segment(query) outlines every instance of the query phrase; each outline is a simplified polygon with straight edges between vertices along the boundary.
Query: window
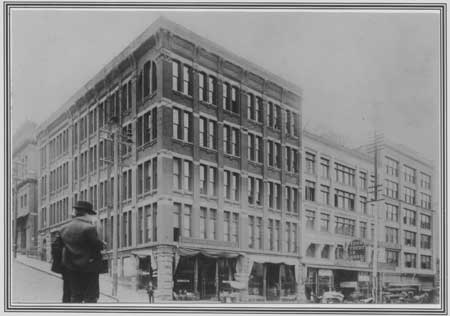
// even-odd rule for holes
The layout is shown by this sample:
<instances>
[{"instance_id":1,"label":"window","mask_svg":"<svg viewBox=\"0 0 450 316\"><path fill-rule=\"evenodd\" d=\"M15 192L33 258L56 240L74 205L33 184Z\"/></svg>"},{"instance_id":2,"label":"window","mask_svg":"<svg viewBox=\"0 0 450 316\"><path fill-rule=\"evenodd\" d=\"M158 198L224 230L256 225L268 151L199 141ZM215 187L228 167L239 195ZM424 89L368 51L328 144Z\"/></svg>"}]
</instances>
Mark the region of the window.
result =
<instances>
[{"instance_id":1,"label":"window","mask_svg":"<svg viewBox=\"0 0 450 316\"><path fill-rule=\"evenodd\" d=\"M248 93L247 96L247 119L255 121L256 120L255 103L255 97L252 93Z\"/></svg>"},{"instance_id":2,"label":"window","mask_svg":"<svg viewBox=\"0 0 450 316\"><path fill-rule=\"evenodd\" d=\"M385 205L386 215L386 220L389 221L398 222L399 213L398 208L399 207L394 205L388 204Z\"/></svg>"},{"instance_id":3,"label":"window","mask_svg":"<svg viewBox=\"0 0 450 316\"><path fill-rule=\"evenodd\" d=\"M293 187L287 186L285 187L286 191L286 208L287 212L291 212L298 213L298 189Z\"/></svg>"},{"instance_id":4,"label":"window","mask_svg":"<svg viewBox=\"0 0 450 316\"><path fill-rule=\"evenodd\" d=\"M192 96L192 68L186 65L183 65L183 93L187 95Z\"/></svg>"},{"instance_id":5,"label":"window","mask_svg":"<svg viewBox=\"0 0 450 316\"><path fill-rule=\"evenodd\" d=\"M360 204L360 209L361 213L366 214L367 214L367 198L363 196L360 196L359 202Z\"/></svg>"},{"instance_id":6,"label":"window","mask_svg":"<svg viewBox=\"0 0 450 316\"><path fill-rule=\"evenodd\" d=\"M367 239L368 235L367 234L367 222L360 222L360 238L363 239Z\"/></svg>"},{"instance_id":7,"label":"window","mask_svg":"<svg viewBox=\"0 0 450 316\"><path fill-rule=\"evenodd\" d=\"M421 269L431 269L431 256L421 255Z\"/></svg>"},{"instance_id":8,"label":"window","mask_svg":"<svg viewBox=\"0 0 450 316\"><path fill-rule=\"evenodd\" d=\"M306 167L305 165L306 171L307 173L311 174L315 174L315 155L311 153L307 152L305 154L305 161Z\"/></svg>"},{"instance_id":9,"label":"window","mask_svg":"<svg viewBox=\"0 0 450 316\"><path fill-rule=\"evenodd\" d=\"M416 191L410 188L406 187L404 187L404 201L407 203L411 204L415 204L415 197Z\"/></svg>"},{"instance_id":10,"label":"window","mask_svg":"<svg viewBox=\"0 0 450 316\"><path fill-rule=\"evenodd\" d=\"M416 268L416 256L418 255L411 253L405 253L405 267L410 268Z\"/></svg>"},{"instance_id":11,"label":"window","mask_svg":"<svg viewBox=\"0 0 450 316\"><path fill-rule=\"evenodd\" d=\"M200 165L200 194L207 194L207 166L205 165Z\"/></svg>"},{"instance_id":12,"label":"window","mask_svg":"<svg viewBox=\"0 0 450 316\"><path fill-rule=\"evenodd\" d=\"M192 236L191 231L192 224L191 223L192 217L191 219L192 210L192 206L190 205L185 204L184 206L183 213L183 236L187 237L191 237Z\"/></svg>"},{"instance_id":13,"label":"window","mask_svg":"<svg viewBox=\"0 0 450 316\"><path fill-rule=\"evenodd\" d=\"M152 191L157 189L157 158L155 157L152 159L150 159L141 164L138 165L136 178L137 182L137 193L138 195Z\"/></svg>"},{"instance_id":14,"label":"window","mask_svg":"<svg viewBox=\"0 0 450 316\"><path fill-rule=\"evenodd\" d=\"M431 196L429 194L421 193L421 207L427 209L431 209Z\"/></svg>"},{"instance_id":15,"label":"window","mask_svg":"<svg viewBox=\"0 0 450 316\"><path fill-rule=\"evenodd\" d=\"M310 181L306 181L305 188L305 199L308 201L315 201L315 182Z\"/></svg>"},{"instance_id":16,"label":"window","mask_svg":"<svg viewBox=\"0 0 450 316\"><path fill-rule=\"evenodd\" d=\"M398 162L388 157L386 157L386 174L391 176L398 177L398 166L399 166Z\"/></svg>"},{"instance_id":17,"label":"window","mask_svg":"<svg viewBox=\"0 0 450 316\"><path fill-rule=\"evenodd\" d=\"M142 146L140 145L146 144L157 138L157 109L155 106L153 109L138 117L136 127L136 138L137 146ZM175 131L175 125L180 126L179 119L179 110L173 109L177 111L177 114L174 110L174 137L179 134ZM128 132L132 135L131 123ZM175 123L175 116L177 121Z\"/></svg>"},{"instance_id":18,"label":"window","mask_svg":"<svg viewBox=\"0 0 450 316\"><path fill-rule=\"evenodd\" d=\"M224 211L224 230L223 228L224 236L224 241L230 241L230 226L231 216L230 212L226 211Z\"/></svg>"},{"instance_id":19,"label":"window","mask_svg":"<svg viewBox=\"0 0 450 316\"><path fill-rule=\"evenodd\" d=\"M355 228L355 220L350 219L341 217L334 217L336 218L335 229L335 233L350 236L354 236Z\"/></svg>"},{"instance_id":20,"label":"window","mask_svg":"<svg viewBox=\"0 0 450 316\"><path fill-rule=\"evenodd\" d=\"M248 247L252 249L255 247L255 220L254 216L248 216L248 238L249 236L248 243Z\"/></svg>"},{"instance_id":21,"label":"window","mask_svg":"<svg viewBox=\"0 0 450 316\"><path fill-rule=\"evenodd\" d=\"M239 156L240 136L240 132L239 129L231 127L227 125L224 125L224 151L227 155L228 154L236 156Z\"/></svg>"},{"instance_id":22,"label":"window","mask_svg":"<svg viewBox=\"0 0 450 316\"><path fill-rule=\"evenodd\" d=\"M262 218L258 217L256 217L255 230L255 249L262 249Z\"/></svg>"},{"instance_id":23,"label":"window","mask_svg":"<svg viewBox=\"0 0 450 316\"><path fill-rule=\"evenodd\" d=\"M312 230L316 229L315 228L315 211L310 210L306 210L305 215L306 213L306 228Z\"/></svg>"},{"instance_id":24,"label":"window","mask_svg":"<svg viewBox=\"0 0 450 316\"><path fill-rule=\"evenodd\" d=\"M183 111L177 108L173 108L173 137L177 139L182 140L186 142L192 142L192 132L193 128L192 121L192 113L187 111Z\"/></svg>"},{"instance_id":25,"label":"window","mask_svg":"<svg viewBox=\"0 0 450 316\"><path fill-rule=\"evenodd\" d=\"M337 182L346 185L350 186L354 186L355 184L355 169L348 167L338 163L335 163L336 179Z\"/></svg>"},{"instance_id":26,"label":"window","mask_svg":"<svg viewBox=\"0 0 450 316\"><path fill-rule=\"evenodd\" d=\"M213 240L216 240L217 238L217 228L216 230L217 224L217 210L213 209L210 209L209 216L209 238Z\"/></svg>"},{"instance_id":27,"label":"window","mask_svg":"<svg viewBox=\"0 0 450 316\"><path fill-rule=\"evenodd\" d=\"M320 159L320 163L321 167L320 176L327 179L329 178L329 160L325 158L321 157Z\"/></svg>"},{"instance_id":28,"label":"window","mask_svg":"<svg viewBox=\"0 0 450 316\"><path fill-rule=\"evenodd\" d=\"M341 209L354 211L354 205L355 195L351 193L335 189L335 204L334 206Z\"/></svg>"},{"instance_id":29,"label":"window","mask_svg":"<svg viewBox=\"0 0 450 316\"><path fill-rule=\"evenodd\" d=\"M222 86L223 93L223 109L226 110L230 111L231 110L230 105L230 100L229 96L230 90L230 86L228 83L224 82Z\"/></svg>"},{"instance_id":30,"label":"window","mask_svg":"<svg viewBox=\"0 0 450 316\"><path fill-rule=\"evenodd\" d=\"M281 161L280 157L281 153L281 146L280 144L270 140L267 141L268 145L267 147L268 151L268 165L272 167L281 168Z\"/></svg>"},{"instance_id":31,"label":"window","mask_svg":"<svg viewBox=\"0 0 450 316\"><path fill-rule=\"evenodd\" d=\"M231 89L231 111L235 113L239 113L239 109L238 107L239 103L238 99L239 95L238 88L233 86Z\"/></svg>"},{"instance_id":32,"label":"window","mask_svg":"<svg viewBox=\"0 0 450 316\"><path fill-rule=\"evenodd\" d=\"M132 195L132 186L131 188L132 180L132 170L128 170L128 171L123 172L122 177L122 200L126 200L131 199Z\"/></svg>"},{"instance_id":33,"label":"window","mask_svg":"<svg viewBox=\"0 0 450 316\"><path fill-rule=\"evenodd\" d=\"M415 180L416 176L415 177L416 171L416 170L412 168L405 165L404 168L404 178L405 182L413 184L415 184Z\"/></svg>"},{"instance_id":34,"label":"window","mask_svg":"<svg viewBox=\"0 0 450 316\"><path fill-rule=\"evenodd\" d=\"M202 101L206 101L207 99L207 89L206 91L207 83L207 77L205 73L201 72L199 72L199 100Z\"/></svg>"},{"instance_id":35,"label":"window","mask_svg":"<svg viewBox=\"0 0 450 316\"><path fill-rule=\"evenodd\" d=\"M272 128L275 129L279 130L281 127L281 107L269 101L268 103L267 112L267 125Z\"/></svg>"},{"instance_id":36,"label":"window","mask_svg":"<svg viewBox=\"0 0 450 316\"><path fill-rule=\"evenodd\" d=\"M268 191L269 208L273 209L277 209L280 210L281 208L281 185L277 183L269 182L267 187Z\"/></svg>"},{"instance_id":37,"label":"window","mask_svg":"<svg viewBox=\"0 0 450 316\"><path fill-rule=\"evenodd\" d=\"M191 192L192 190L193 184L192 186L193 180L193 169L192 171L193 166L192 162L184 160L183 171L184 176L183 187L184 190L187 191Z\"/></svg>"},{"instance_id":38,"label":"window","mask_svg":"<svg viewBox=\"0 0 450 316\"><path fill-rule=\"evenodd\" d=\"M286 167L288 172L291 172L298 173L298 151L295 149L288 146L286 146L286 155L285 153L286 161Z\"/></svg>"},{"instance_id":39,"label":"window","mask_svg":"<svg viewBox=\"0 0 450 316\"><path fill-rule=\"evenodd\" d=\"M209 194L213 196L217 196L217 185L218 187L217 180L217 168L213 167L209 167L209 171L208 175L209 181L209 186L208 190Z\"/></svg>"},{"instance_id":40,"label":"window","mask_svg":"<svg viewBox=\"0 0 450 316\"><path fill-rule=\"evenodd\" d=\"M158 241L157 240L157 202L152 204L147 205L143 208L139 208L138 210L138 214L143 211L144 222L142 223L138 223L139 229L144 231L145 233L144 238L144 242Z\"/></svg>"},{"instance_id":41,"label":"window","mask_svg":"<svg viewBox=\"0 0 450 316\"><path fill-rule=\"evenodd\" d=\"M290 248L292 253L296 253L298 251L297 242L297 224L295 223L291 223L291 229L290 238L291 246Z\"/></svg>"},{"instance_id":42,"label":"window","mask_svg":"<svg viewBox=\"0 0 450 316\"><path fill-rule=\"evenodd\" d=\"M397 251L390 250L386 249L386 263L389 264L396 266L398 266L399 260L399 252Z\"/></svg>"},{"instance_id":43,"label":"window","mask_svg":"<svg viewBox=\"0 0 450 316\"><path fill-rule=\"evenodd\" d=\"M404 231L405 241L405 246L416 247L416 233L414 232L408 231Z\"/></svg>"},{"instance_id":44,"label":"window","mask_svg":"<svg viewBox=\"0 0 450 316\"><path fill-rule=\"evenodd\" d=\"M425 214L421 214L421 223L420 225L422 229L431 229L431 216Z\"/></svg>"},{"instance_id":45,"label":"window","mask_svg":"<svg viewBox=\"0 0 450 316\"><path fill-rule=\"evenodd\" d=\"M323 213L321 213L320 220L320 231L323 232L327 232L329 231L329 227L330 215Z\"/></svg>"},{"instance_id":46,"label":"window","mask_svg":"<svg viewBox=\"0 0 450 316\"><path fill-rule=\"evenodd\" d=\"M208 139L206 134L208 129L207 119L203 117L200 117L199 127L200 141L200 146L205 147L207 147L207 141Z\"/></svg>"},{"instance_id":47,"label":"window","mask_svg":"<svg viewBox=\"0 0 450 316\"><path fill-rule=\"evenodd\" d=\"M408 225L415 226L416 226L416 212L412 210L406 209L404 211L403 223Z\"/></svg>"},{"instance_id":48,"label":"window","mask_svg":"<svg viewBox=\"0 0 450 316\"><path fill-rule=\"evenodd\" d=\"M181 162L182 160L178 158L173 158L173 187L178 190L181 190L182 188L182 183L181 178L182 180L181 173Z\"/></svg>"},{"instance_id":49,"label":"window","mask_svg":"<svg viewBox=\"0 0 450 316\"><path fill-rule=\"evenodd\" d=\"M200 237L204 239L207 239L207 221L206 223L207 215L207 208L203 207L200 207Z\"/></svg>"},{"instance_id":50,"label":"window","mask_svg":"<svg viewBox=\"0 0 450 316\"><path fill-rule=\"evenodd\" d=\"M391 243L398 244L398 229L390 227L385 227L385 240L387 243Z\"/></svg>"},{"instance_id":51,"label":"window","mask_svg":"<svg viewBox=\"0 0 450 316\"><path fill-rule=\"evenodd\" d=\"M329 190L329 186L321 185L320 188L320 203L325 205L329 205L329 194L330 194Z\"/></svg>"},{"instance_id":52,"label":"window","mask_svg":"<svg viewBox=\"0 0 450 316\"><path fill-rule=\"evenodd\" d=\"M432 236L428 235L421 234L420 248L421 247L423 249L431 249L431 237Z\"/></svg>"},{"instance_id":53,"label":"window","mask_svg":"<svg viewBox=\"0 0 450 316\"><path fill-rule=\"evenodd\" d=\"M262 137L249 133L248 136L248 159L251 161L261 163L263 162L263 158L262 153L263 153L262 144Z\"/></svg>"},{"instance_id":54,"label":"window","mask_svg":"<svg viewBox=\"0 0 450 316\"><path fill-rule=\"evenodd\" d=\"M389 180L385 180L385 192L386 196L396 199L398 199L398 183Z\"/></svg>"},{"instance_id":55,"label":"window","mask_svg":"<svg viewBox=\"0 0 450 316\"><path fill-rule=\"evenodd\" d=\"M216 104L217 102L217 80L215 77L211 76L209 76L208 79L208 102L212 104Z\"/></svg>"},{"instance_id":56,"label":"window","mask_svg":"<svg viewBox=\"0 0 450 316\"><path fill-rule=\"evenodd\" d=\"M427 189L430 190L431 188L431 176L424 173L421 173L421 188Z\"/></svg>"},{"instance_id":57,"label":"window","mask_svg":"<svg viewBox=\"0 0 450 316\"><path fill-rule=\"evenodd\" d=\"M226 170L224 172L224 186L225 198L228 199L232 200L239 201L239 174Z\"/></svg>"},{"instance_id":58,"label":"window","mask_svg":"<svg viewBox=\"0 0 450 316\"><path fill-rule=\"evenodd\" d=\"M365 172L360 171L360 176L359 180L360 180L359 186L363 191L367 190L367 173Z\"/></svg>"},{"instance_id":59,"label":"window","mask_svg":"<svg viewBox=\"0 0 450 316\"><path fill-rule=\"evenodd\" d=\"M253 177L249 176L251 177L248 177L248 200L249 204L253 205L255 204L261 206L262 204L263 184L263 183L262 179L257 178Z\"/></svg>"}]
</instances>

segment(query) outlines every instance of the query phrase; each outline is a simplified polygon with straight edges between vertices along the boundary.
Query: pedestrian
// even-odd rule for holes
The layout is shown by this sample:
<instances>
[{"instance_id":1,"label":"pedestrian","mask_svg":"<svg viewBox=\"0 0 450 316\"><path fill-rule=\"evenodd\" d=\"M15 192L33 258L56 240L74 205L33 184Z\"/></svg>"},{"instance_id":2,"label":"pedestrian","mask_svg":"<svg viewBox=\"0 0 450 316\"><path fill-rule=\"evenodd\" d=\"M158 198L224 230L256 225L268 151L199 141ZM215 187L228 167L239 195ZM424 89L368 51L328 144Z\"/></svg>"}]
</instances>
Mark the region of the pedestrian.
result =
<instances>
[{"instance_id":1,"label":"pedestrian","mask_svg":"<svg viewBox=\"0 0 450 316\"><path fill-rule=\"evenodd\" d=\"M101 251L105 244L99 239L96 227L88 216L97 214L93 209L92 204L86 201L77 201L74 206L75 214L71 221L64 226L61 230L61 236L64 246L62 256L62 262L66 272L70 289L70 303L96 303L99 296L99 273L102 272L102 260Z\"/></svg>"},{"instance_id":2,"label":"pedestrian","mask_svg":"<svg viewBox=\"0 0 450 316\"><path fill-rule=\"evenodd\" d=\"M149 299L149 303L154 303L154 290L152 280L149 280L147 287L146 285L146 290L148 294Z\"/></svg>"},{"instance_id":3,"label":"pedestrian","mask_svg":"<svg viewBox=\"0 0 450 316\"><path fill-rule=\"evenodd\" d=\"M70 303L70 288L69 281L67 275L66 270L62 263L62 253L64 245L59 231L55 231L54 239L51 245L51 250L52 260L51 271L61 274L63 282L63 290L62 303Z\"/></svg>"}]
</instances>

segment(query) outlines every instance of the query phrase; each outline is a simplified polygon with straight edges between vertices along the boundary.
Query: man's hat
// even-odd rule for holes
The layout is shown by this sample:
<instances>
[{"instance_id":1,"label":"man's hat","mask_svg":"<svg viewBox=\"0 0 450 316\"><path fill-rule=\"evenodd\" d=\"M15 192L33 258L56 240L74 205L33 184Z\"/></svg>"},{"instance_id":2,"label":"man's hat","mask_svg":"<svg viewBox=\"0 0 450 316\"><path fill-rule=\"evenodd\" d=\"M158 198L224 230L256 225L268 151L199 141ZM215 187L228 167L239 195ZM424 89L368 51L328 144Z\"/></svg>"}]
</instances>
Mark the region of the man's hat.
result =
<instances>
[{"instance_id":1,"label":"man's hat","mask_svg":"<svg viewBox=\"0 0 450 316\"><path fill-rule=\"evenodd\" d=\"M90 214L91 214L95 215L96 213L93 209L93 207L91 203L87 201L77 201L73 207L75 209L79 210L83 210Z\"/></svg>"}]
</instances>

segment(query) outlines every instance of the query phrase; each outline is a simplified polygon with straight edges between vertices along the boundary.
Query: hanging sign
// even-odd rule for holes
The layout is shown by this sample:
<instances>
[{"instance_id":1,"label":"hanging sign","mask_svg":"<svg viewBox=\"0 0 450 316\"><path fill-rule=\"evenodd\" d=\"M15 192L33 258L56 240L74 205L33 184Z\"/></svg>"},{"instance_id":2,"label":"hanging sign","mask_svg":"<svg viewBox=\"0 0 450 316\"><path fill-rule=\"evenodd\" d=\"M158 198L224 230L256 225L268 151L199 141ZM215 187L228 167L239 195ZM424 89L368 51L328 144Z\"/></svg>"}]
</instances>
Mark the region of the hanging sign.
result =
<instances>
[{"instance_id":1,"label":"hanging sign","mask_svg":"<svg viewBox=\"0 0 450 316\"><path fill-rule=\"evenodd\" d=\"M350 243L348 247L348 254L351 259L357 259L365 255L366 250L366 246L364 242L360 240L356 239L351 242Z\"/></svg>"}]
</instances>

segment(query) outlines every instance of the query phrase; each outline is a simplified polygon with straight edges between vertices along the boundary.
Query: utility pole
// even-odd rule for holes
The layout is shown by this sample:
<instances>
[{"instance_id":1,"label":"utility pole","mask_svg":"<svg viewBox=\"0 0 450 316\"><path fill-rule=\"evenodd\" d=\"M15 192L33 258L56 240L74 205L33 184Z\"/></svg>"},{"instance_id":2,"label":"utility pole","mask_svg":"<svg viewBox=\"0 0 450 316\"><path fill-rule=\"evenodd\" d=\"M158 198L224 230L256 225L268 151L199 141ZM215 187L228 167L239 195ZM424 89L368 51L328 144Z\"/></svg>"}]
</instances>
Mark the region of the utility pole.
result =
<instances>
[{"instance_id":1,"label":"utility pole","mask_svg":"<svg viewBox=\"0 0 450 316\"><path fill-rule=\"evenodd\" d=\"M113 232L113 263L112 267L113 281L112 296L117 297L118 279L118 238L119 216L118 189L119 179L119 128L116 126L113 133L113 143L114 167L113 200L114 215Z\"/></svg>"},{"instance_id":2,"label":"utility pole","mask_svg":"<svg viewBox=\"0 0 450 316\"><path fill-rule=\"evenodd\" d=\"M379 287L380 287L378 275L378 254L379 232L379 214L381 210L380 204L384 199L379 198L378 190L381 185L379 182L379 170L378 166L379 156L379 143L383 141L382 136L374 132L374 143L373 147L374 155L374 187L373 185L374 193L374 199L371 201L375 207L375 225L373 253L372 264L372 294L374 298L374 303L379 303Z\"/></svg>"}]
</instances>

